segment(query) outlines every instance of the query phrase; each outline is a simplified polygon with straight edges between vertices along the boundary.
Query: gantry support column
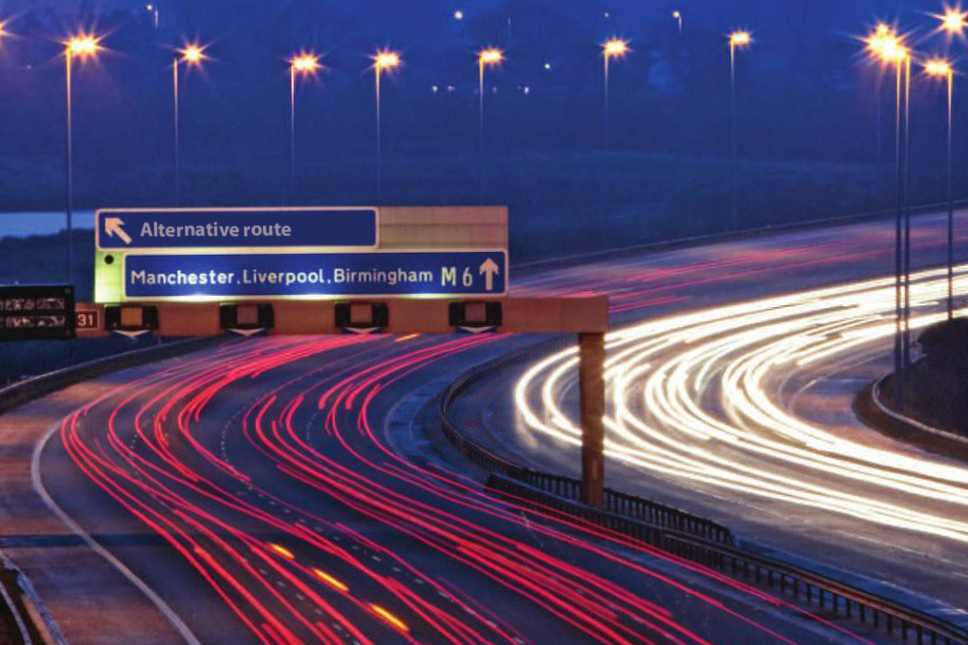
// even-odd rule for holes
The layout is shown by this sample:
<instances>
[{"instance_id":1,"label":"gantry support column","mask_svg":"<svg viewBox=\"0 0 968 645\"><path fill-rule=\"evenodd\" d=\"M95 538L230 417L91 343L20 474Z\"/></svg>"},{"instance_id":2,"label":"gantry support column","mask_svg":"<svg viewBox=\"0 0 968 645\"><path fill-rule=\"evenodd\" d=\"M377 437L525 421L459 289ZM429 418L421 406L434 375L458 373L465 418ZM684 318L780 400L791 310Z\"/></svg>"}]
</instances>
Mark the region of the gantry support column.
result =
<instances>
[{"instance_id":1,"label":"gantry support column","mask_svg":"<svg viewBox=\"0 0 968 645\"><path fill-rule=\"evenodd\" d=\"M604 444L605 432L604 421L606 396L604 375L605 357L605 333L583 333L579 334L580 354L579 376L580 382L580 411L582 435L582 482L581 501L586 504L600 508L604 500Z\"/></svg>"}]
</instances>

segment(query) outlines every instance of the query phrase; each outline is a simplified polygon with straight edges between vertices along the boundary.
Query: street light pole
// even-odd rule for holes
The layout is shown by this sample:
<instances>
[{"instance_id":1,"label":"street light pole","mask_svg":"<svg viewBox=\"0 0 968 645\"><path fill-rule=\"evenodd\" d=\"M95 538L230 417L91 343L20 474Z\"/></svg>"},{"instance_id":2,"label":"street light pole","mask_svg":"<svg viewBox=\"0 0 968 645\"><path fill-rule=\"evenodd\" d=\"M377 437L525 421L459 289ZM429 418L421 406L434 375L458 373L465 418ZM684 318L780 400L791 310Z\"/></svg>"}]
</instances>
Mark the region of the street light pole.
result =
<instances>
[{"instance_id":1,"label":"street light pole","mask_svg":"<svg viewBox=\"0 0 968 645\"><path fill-rule=\"evenodd\" d=\"M377 194L377 204L382 205L382 107L381 82L383 71L391 71L401 65L402 61L398 53L390 51L379 51L372 58L374 62L376 113L376 150L377 158L376 162Z\"/></svg>"},{"instance_id":2,"label":"street light pole","mask_svg":"<svg viewBox=\"0 0 968 645\"><path fill-rule=\"evenodd\" d=\"M947 228L948 291L947 308L948 319L953 321L954 315L954 216L953 193L953 71L949 66L947 77L947 98L946 159L947 166L946 181L946 188L948 209Z\"/></svg>"},{"instance_id":3,"label":"street light pole","mask_svg":"<svg viewBox=\"0 0 968 645\"><path fill-rule=\"evenodd\" d=\"M180 149L180 69L182 62L186 67L199 66L205 58L204 48L196 44L186 44L184 48L175 51L175 55L173 63L173 96L174 138L174 175L175 203L178 207L181 202L181 172Z\"/></svg>"},{"instance_id":4,"label":"street light pole","mask_svg":"<svg viewBox=\"0 0 968 645\"><path fill-rule=\"evenodd\" d=\"M731 132L730 143L731 165L731 187L732 193L731 206L732 224L734 228L738 225L738 118L737 91L737 49L748 46L752 42L751 33L744 31L736 31L729 35L730 70L731 116Z\"/></svg>"},{"instance_id":5,"label":"street light pole","mask_svg":"<svg viewBox=\"0 0 968 645\"><path fill-rule=\"evenodd\" d=\"M485 199L485 75L487 67L500 64L504 59L502 51L493 47L482 50L478 55L479 78L479 185L481 204Z\"/></svg>"},{"instance_id":6,"label":"street light pole","mask_svg":"<svg viewBox=\"0 0 968 645\"><path fill-rule=\"evenodd\" d=\"M73 138L72 93L72 74L73 58L72 47L68 43L65 54L66 121L66 195L67 199L66 216L67 239L66 262L66 278L68 284L73 284Z\"/></svg>"},{"instance_id":7,"label":"street light pole","mask_svg":"<svg viewBox=\"0 0 968 645\"><path fill-rule=\"evenodd\" d=\"M610 55L606 52L604 58L603 115L603 143L605 152L608 153L610 146Z\"/></svg>"},{"instance_id":8,"label":"street light pole","mask_svg":"<svg viewBox=\"0 0 968 645\"><path fill-rule=\"evenodd\" d=\"M738 208L737 163L738 138L736 84L736 47L731 38L730 45L730 50L731 124L730 144L731 166L731 219L733 227L737 227L738 219Z\"/></svg>"},{"instance_id":9,"label":"street light pole","mask_svg":"<svg viewBox=\"0 0 968 645\"><path fill-rule=\"evenodd\" d=\"M482 52L479 58L479 161L479 187L480 201L483 205L485 192L485 118L484 114L485 108L485 101L484 97L485 85L485 67L484 56Z\"/></svg>"},{"instance_id":10,"label":"street light pole","mask_svg":"<svg viewBox=\"0 0 968 645\"><path fill-rule=\"evenodd\" d=\"M289 141L290 163L289 186L289 200L291 204L295 198L296 186L296 84L298 75L315 75L321 67L317 54L303 52L294 56L290 61L290 87L289 97L290 101L289 122Z\"/></svg>"},{"instance_id":11,"label":"street light pole","mask_svg":"<svg viewBox=\"0 0 968 645\"><path fill-rule=\"evenodd\" d=\"M606 41L603 45L604 71L604 141L606 153L610 146L610 63L613 58L621 58L625 56L629 53L629 42L616 38Z\"/></svg>"},{"instance_id":12,"label":"street light pole","mask_svg":"<svg viewBox=\"0 0 968 645\"><path fill-rule=\"evenodd\" d=\"M381 86L381 71L379 65L375 69L375 85L376 107L376 154L377 158L376 169L377 193L377 204L382 206L382 109Z\"/></svg>"},{"instance_id":13,"label":"street light pole","mask_svg":"<svg viewBox=\"0 0 968 645\"><path fill-rule=\"evenodd\" d=\"M296 155L295 150L296 143L295 138L295 132L296 128L295 124L296 114L295 102L296 80L296 69L295 64L290 66L290 95L289 134L290 170L288 200L291 205L294 199L295 191Z\"/></svg>"},{"instance_id":14,"label":"street light pole","mask_svg":"<svg viewBox=\"0 0 968 645\"><path fill-rule=\"evenodd\" d=\"M906 342L909 336L909 272L910 250L909 240L910 226L908 205L909 163L910 69L911 53L902 40L889 25L881 23L866 40L868 52L882 63L893 64L896 80L895 107L896 193L895 244L895 330L894 353L894 408L899 412L903 410L905 371L909 354Z\"/></svg>"},{"instance_id":15,"label":"street light pole","mask_svg":"<svg viewBox=\"0 0 968 645\"><path fill-rule=\"evenodd\" d=\"M895 326L895 384L894 388L895 410L899 412L903 409L904 362L903 357L903 229L905 156L904 152L903 97L904 78L903 73L903 59L898 59L895 66L896 80L895 148L896 152L896 201L895 236L895 310L896 317Z\"/></svg>"},{"instance_id":16,"label":"street light pole","mask_svg":"<svg viewBox=\"0 0 968 645\"><path fill-rule=\"evenodd\" d=\"M173 96L174 140L174 171L175 205L180 207L180 188L181 184L180 179L180 122L179 65L179 58L176 56L173 63Z\"/></svg>"},{"instance_id":17,"label":"street light pole","mask_svg":"<svg viewBox=\"0 0 968 645\"><path fill-rule=\"evenodd\" d=\"M629 52L629 42L618 38L613 38L603 43L604 76L603 97L604 101L603 110L603 145L605 164L604 191L604 208L606 216L610 208L610 176L609 159L611 139L610 112L610 86L611 60L625 57Z\"/></svg>"},{"instance_id":18,"label":"street light pole","mask_svg":"<svg viewBox=\"0 0 968 645\"><path fill-rule=\"evenodd\" d=\"M66 195L67 199L66 210L67 243L66 254L66 275L68 284L73 284L73 207L74 195L73 176L74 172L73 163L73 67L74 59L95 56L100 49L99 40L95 37L88 35L79 35L69 39L64 43L65 65L65 96L66 118Z\"/></svg>"},{"instance_id":19,"label":"street light pole","mask_svg":"<svg viewBox=\"0 0 968 645\"><path fill-rule=\"evenodd\" d=\"M949 321L954 318L954 217L953 194L953 96L954 70L952 65L947 61L940 59L931 59L925 63L924 68L926 74L936 78L943 78L946 84L946 186L947 220L947 315Z\"/></svg>"},{"instance_id":20,"label":"street light pole","mask_svg":"<svg viewBox=\"0 0 968 645\"><path fill-rule=\"evenodd\" d=\"M911 303L911 219L910 196L910 106L911 80L911 56L907 55L904 60L905 74L904 103L904 157L904 218L905 222L904 241L904 356L904 370L911 366L911 330L910 325Z\"/></svg>"},{"instance_id":21,"label":"street light pole","mask_svg":"<svg viewBox=\"0 0 968 645\"><path fill-rule=\"evenodd\" d=\"M948 213L947 227L948 257L948 284L947 313L949 321L954 318L954 223L953 190L953 82L954 69L951 64L943 60L934 60L925 64L928 74L945 77L947 82L947 151L947 191ZM952 37L957 36L963 38L968 24L968 12L958 6L947 8L945 14L936 16L941 22L940 28Z\"/></svg>"}]
</instances>

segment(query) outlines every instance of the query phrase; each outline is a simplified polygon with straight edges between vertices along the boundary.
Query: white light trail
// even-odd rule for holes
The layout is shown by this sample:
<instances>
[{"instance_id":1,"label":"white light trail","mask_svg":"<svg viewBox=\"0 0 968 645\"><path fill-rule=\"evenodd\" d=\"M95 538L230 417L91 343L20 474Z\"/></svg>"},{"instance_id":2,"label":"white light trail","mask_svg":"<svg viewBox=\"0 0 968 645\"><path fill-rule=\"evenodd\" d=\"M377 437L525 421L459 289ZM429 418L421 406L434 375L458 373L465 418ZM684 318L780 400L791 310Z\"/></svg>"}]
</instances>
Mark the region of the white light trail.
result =
<instances>
[{"instance_id":1,"label":"white light trail","mask_svg":"<svg viewBox=\"0 0 968 645\"><path fill-rule=\"evenodd\" d=\"M847 354L889 352L887 340L894 335L894 278L884 278L722 307L660 319L615 332L609 336L606 380L609 390L606 447L609 457L657 474L842 514L885 525L968 542L968 468L937 457L870 446L796 416L782 406L783 386L796 372L818 368ZM577 353L572 348L546 358L529 369L515 386L515 404L527 429L580 445L580 430L572 415L562 407L566 392L576 384ZM946 269L916 273L912 290L912 328L917 330L945 318L942 305L946 295ZM968 265L957 268L956 294L968 294Z\"/></svg>"}]
</instances>

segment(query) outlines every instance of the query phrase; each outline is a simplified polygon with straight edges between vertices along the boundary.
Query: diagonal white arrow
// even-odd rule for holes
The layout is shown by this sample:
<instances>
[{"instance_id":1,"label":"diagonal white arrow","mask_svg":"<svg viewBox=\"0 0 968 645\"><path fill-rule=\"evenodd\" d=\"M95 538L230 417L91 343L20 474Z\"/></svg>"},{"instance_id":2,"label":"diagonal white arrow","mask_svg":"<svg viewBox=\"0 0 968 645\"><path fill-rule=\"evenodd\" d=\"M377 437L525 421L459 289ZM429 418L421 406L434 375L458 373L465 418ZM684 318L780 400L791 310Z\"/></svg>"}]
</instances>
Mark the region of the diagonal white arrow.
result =
<instances>
[{"instance_id":1,"label":"diagonal white arrow","mask_svg":"<svg viewBox=\"0 0 968 645\"><path fill-rule=\"evenodd\" d=\"M120 218L110 217L105 219L105 232L109 237L113 237L116 235L127 245L132 244L132 238L123 230L124 221Z\"/></svg>"}]
</instances>

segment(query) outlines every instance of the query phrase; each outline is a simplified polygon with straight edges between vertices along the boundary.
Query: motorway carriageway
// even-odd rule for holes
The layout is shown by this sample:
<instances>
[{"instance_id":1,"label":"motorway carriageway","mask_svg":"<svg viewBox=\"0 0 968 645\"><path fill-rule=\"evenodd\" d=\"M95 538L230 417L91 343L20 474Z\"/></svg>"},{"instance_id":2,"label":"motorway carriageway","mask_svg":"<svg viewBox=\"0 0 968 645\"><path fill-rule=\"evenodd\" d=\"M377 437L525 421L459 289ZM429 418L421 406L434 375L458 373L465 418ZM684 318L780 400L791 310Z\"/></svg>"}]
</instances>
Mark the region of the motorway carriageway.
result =
<instances>
[{"instance_id":1,"label":"motorway carriageway","mask_svg":"<svg viewBox=\"0 0 968 645\"><path fill-rule=\"evenodd\" d=\"M19 410L21 420L62 409L74 409L40 439L33 470L37 493L145 588L111 588L108 603L82 570L64 570L61 565L83 555L86 544L25 539L3 549L31 573L71 643L150 642L255 643L541 643L786 643L869 642L845 625L806 619L800 611L748 587L625 538L566 525L484 495L460 462L425 437L413 403L440 390L470 366L533 340L484 336L443 338L276 338L231 342L191 357L130 370L72 388ZM517 295L612 293L616 320L623 323L739 298L850 279L854 270L882 273L892 244L883 224L692 249L532 274ZM505 427L505 449L570 467L577 455L566 441L534 433L524 425ZM674 472L661 475L682 496L701 501L714 489L725 508L732 491L697 487ZM918 228L918 248L936 247L932 225ZM645 478L642 468L623 466L619 481ZM166 611L172 627L164 633L142 629L157 622ZM544 441L554 442L556 453L532 449ZM509 405L494 413L514 415Z\"/></svg>"},{"instance_id":2,"label":"motorway carriageway","mask_svg":"<svg viewBox=\"0 0 968 645\"><path fill-rule=\"evenodd\" d=\"M885 221L669 252L549 272L533 288L563 293L576 289L610 293L619 328L609 339L608 486L675 505L725 523L766 553L817 569L962 624L968 624L968 465L893 440L861 424L851 410L854 397L864 386L893 370L894 295L892 222ZM540 470L577 475L575 354L564 348L485 381L459 402L455 419L488 446ZM922 217L914 229L913 339L924 326L944 319L946 286L944 218ZM968 314L968 265L962 265L955 276L959 315ZM968 236L958 238L958 258L968 259ZM644 312L636 304L653 303ZM961 231L967 217L959 213Z\"/></svg>"}]
</instances>

